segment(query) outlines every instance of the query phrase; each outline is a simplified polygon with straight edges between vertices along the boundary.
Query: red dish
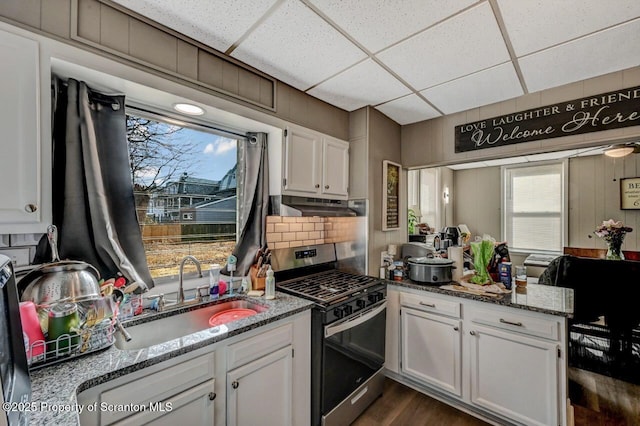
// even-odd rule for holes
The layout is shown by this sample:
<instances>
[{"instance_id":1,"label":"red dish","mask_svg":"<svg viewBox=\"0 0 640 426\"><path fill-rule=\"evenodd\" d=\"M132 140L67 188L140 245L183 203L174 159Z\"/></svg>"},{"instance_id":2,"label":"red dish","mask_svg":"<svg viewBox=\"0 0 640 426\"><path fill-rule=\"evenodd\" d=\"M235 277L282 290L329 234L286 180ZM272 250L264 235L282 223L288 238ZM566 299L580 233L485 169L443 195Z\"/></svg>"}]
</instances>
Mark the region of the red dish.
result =
<instances>
[{"instance_id":1,"label":"red dish","mask_svg":"<svg viewBox=\"0 0 640 426\"><path fill-rule=\"evenodd\" d=\"M224 324L244 318L257 314L257 311L251 309L237 308L223 311L215 314L211 316L209 320L209 326L214 327Z\"/></svg>"}]
</instances>

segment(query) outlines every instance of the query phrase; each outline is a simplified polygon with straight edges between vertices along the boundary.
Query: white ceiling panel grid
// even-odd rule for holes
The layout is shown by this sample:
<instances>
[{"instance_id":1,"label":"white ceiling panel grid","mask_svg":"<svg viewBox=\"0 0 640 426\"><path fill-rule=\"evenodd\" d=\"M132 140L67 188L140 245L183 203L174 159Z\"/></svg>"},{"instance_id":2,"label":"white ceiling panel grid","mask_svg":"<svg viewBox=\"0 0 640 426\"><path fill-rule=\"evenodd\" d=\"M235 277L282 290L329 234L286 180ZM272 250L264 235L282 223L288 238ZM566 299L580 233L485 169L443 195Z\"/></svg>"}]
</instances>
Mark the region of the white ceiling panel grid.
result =
<instances>
[{"instance_id":1,"label":"white ceiling panel grid","mask_svg":"<svg viewBox=\"0 0 640 426\"><path fill-rule=\"evenodd\" d=\"M268 17L232 52L232 56L301 90L305 90L365 58L366 54L305 5L297 0L287 0Z\"/></svg>"},{"instance_id":2,"label":"white ceiling panel grid","mask_svg":"<svg viewBox=\"0 0 640 426\"><path fill-rule=\"evenodd\" d=\"M244 34L277 0L218 0L214 1L206 0L113 0L117 3L153 20L218 50L224 52Z\"/></svg>"},{"instance_id":3,"label":"white ceiling panel grid","mask_svg":"<svg viewBox=\"0 0 640 426\"><path fill-rule=\"evenodd\" d=\"M454 1L436 0L309 0L325 15L348 33L357 41L372 53L379 51L407 37L425 29L477 2L477 0L460 0Z\"/></svg>"},{"instance_id":4,"label":"white ceiling panel grid","mask_svg":"<svg viewBox=\"0 0 640 426\"><path fill-rule=\"evenodd\" d=\"M121 5L240 60L288 84L340 108L350 111L369 104L401 124L406 124L477 107L640 65L640 0L258 0L113 0Z\"/></svg>"},{"instance_id":5,"label":"white ceiling panel grid","mask_svg":"<svg viewBox=\"0 0 640 426\"><path fill-rule=\"evenodd\" d=\"M508 62L431 88L420 93L445 114L458 112L520 96L523 92L520 82L511 62Z\"/></svg>"},{"instance_id":6,"label":"white ceiling panel grid","mask_svg":"<svg viewBox=\"0 0 640 426\"><path fill-rule=\"evenodd\" d=\"M571 40L628 20L640 16L640 1L617 0L497 0L511 43L517 56L521 56Z\"/></svg>"},{"instance_id":7,"label":"white ceiling panel grid","mask_svg":"<svg viewBox=\"0 0 640 426\"><path fill-rule=\"evenodd\" d=\"M382 61L417 90L422 90L504 62L510 59L507 49L489 3L483 3L478 6L468 10L376 55Z\"/></svg>"},{"instance_id":8,"label":"white ceiling panel grid","mask_svg":"<svg viewBox=\"0 0 640 426\"><path fill-rule=\"evenodd\" d=\"M417 95L413 94L380 105L375 108L401 125L409 124L441 116L441 114Z\"/></svg>"},{"instance_id":9,"label":"white ceiling panel grid","mask_svg":"<svg viewBox=\"0 0 640 426\"><path fill-rule=\"evenodd\" d=\"M411 93L410 89L403 84L371 59L368 59L324 82L308 91L309 94L348 111L352 111L368 105L375 105Z\"/></svg>"},{"instance_id":10,"label":"white ceiling panel grid","mask_svg":"<svg viewBox=\"0 0 640 426\"><path fill-rule=\"evenodd\" d=\"M640 65L640 18L631 22L614 27L568 43L521 58L519 62L527 87L532 92L538 91Z\"/></svg>"}]
</instances>

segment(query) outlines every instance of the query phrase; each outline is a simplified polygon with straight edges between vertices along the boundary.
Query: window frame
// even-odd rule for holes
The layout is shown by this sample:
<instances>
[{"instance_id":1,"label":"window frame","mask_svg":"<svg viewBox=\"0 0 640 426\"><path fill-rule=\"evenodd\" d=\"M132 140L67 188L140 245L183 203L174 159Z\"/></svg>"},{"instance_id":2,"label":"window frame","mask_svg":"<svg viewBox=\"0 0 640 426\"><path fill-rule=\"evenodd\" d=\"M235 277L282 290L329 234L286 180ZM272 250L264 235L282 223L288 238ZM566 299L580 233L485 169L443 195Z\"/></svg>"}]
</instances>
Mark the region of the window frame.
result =
<instances>
[{"instance_id":1,"label":"window frame","mask_svg":"<svg viewBox=\"0 0 640 426\"><path fill-rule=\"evenodd\" d=\"M178 126L223 137L239 140L246 139L248 131L243 134L221 128L217 123L211 121L199 119L196 117L185 117L175 113L152 106L135 102L127 101L125 105L125 114L137 116L147 119L165 123L166 124ZM164 288L169 284L174 283L178 277L177 275L167 275L153 278L154 282L154 289ZM184 277L186 279L184 289L191 289L202 283L197 279L191 280L198 277L197 272L185 272ZM240 226L240 210L241 206L238 198L236 198L236 234L235 243L239 240L241 231ZM240 159L239 151L237 152L236 160L239 165ZM187 220L192 222L193 218L189 219L181 218L180 221ZM202 264L202 269L206 268L206 264ZM148 256L145 248L145 258Z\"/></svg>"},{"instance_id":2,"label":"window frame","mask_svg":"<svg viewBox=\"0 0 640 426\"><path fill-rule=\"evenodd\" d=\"M509 248L510 252L520 254L538 254L561 255L568 242L568 230L569 224L568 220L569 212L569 175L569 163L568 159L563 159L559 160L553 160L523 163L513 164L501 166L501 192L500 196L501 202L501 216L500 220L501 232L501 239L509 244ZM507 177L507 173L511 170L516 169L522 169L530 167L537 167L547 165L561 165L561 211L560 215L561 225L561 247L557 250L534 250L521 248L514 246L512 241L507 241L507 201L506 197L509 192L510 181Z\"/></svg>"}]
</instances>

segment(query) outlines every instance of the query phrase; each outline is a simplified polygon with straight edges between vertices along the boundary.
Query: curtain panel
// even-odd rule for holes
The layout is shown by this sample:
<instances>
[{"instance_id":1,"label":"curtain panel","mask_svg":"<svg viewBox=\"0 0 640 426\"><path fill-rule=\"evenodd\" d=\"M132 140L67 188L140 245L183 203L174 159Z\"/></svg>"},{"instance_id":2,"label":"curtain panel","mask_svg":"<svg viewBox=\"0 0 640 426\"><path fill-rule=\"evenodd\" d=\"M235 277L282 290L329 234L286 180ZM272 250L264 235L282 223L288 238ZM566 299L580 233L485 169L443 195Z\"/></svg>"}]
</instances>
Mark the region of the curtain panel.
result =
<instances>
[{"instance_id":1,"label":"curtain panel","mask_svg":"<svg viewBox=\"0 0 640 426\"><path fill-rule=\"evenodd\" d=\"M53 223L59 228L59 251L61 258L86 261L96 267L104 278L114 277L119 271L127 280L141 282L141 289L154 287L147 263L140 230L136 215L126 131L125 96L104 94L89 88L85 83L70 79L66 82L58 78L54 78L52 89L53 93L52 129L53 139L53 173L52 182L53 204ZM40 261L49 261L46 244L40 244L35 258Z\"/></svg>"}]
</instances>

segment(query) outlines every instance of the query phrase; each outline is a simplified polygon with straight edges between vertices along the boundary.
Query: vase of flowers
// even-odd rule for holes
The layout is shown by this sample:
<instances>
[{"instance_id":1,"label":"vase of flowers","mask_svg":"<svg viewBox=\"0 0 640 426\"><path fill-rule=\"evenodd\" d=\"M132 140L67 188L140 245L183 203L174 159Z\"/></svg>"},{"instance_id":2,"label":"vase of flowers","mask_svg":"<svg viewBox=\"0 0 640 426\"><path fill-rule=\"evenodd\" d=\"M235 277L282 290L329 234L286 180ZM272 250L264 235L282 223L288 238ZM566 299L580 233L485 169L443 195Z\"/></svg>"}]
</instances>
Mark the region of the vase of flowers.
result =
<instances>
[{"instance_id":1,"label":"vase of flowers","mask_svg":"<svg viewBox=\"0 0 640 426\"><path fill-rule=\"evenodd\" d=\"M620 221L614 221L613 219L609 219L597 227L595 231L596 235L604 239L608 246L606 257L609 260L624 260L624 255L621 249L626 233L632 232L632 228L626 226Z\"/></svg>"}]
</instances>

